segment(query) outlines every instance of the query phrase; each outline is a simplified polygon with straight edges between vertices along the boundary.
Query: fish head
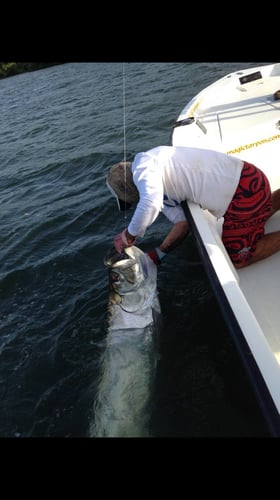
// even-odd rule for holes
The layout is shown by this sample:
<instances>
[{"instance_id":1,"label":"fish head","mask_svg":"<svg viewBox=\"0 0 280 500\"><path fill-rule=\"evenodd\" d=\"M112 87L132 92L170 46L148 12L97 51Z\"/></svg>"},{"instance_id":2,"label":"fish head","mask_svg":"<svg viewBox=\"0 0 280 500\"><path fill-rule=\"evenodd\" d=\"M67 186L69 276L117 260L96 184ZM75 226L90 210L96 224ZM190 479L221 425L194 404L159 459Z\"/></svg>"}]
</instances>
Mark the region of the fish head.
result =
<instances>
[{"instance_id":1,"label":"fish head","mask_svg":"<svg viewBox=\"0 0 280 500\"><path fill-rule=\"evenodd\" d=\"M105 258L104 263L109 272L109 281L111 289L116 293L122 296L138 289L145 279L145 271L141 263L141 257L142 251L133 245L132 247L126 247L121 254L116 251L114 247L110 249Z\"/></svg>"}]
</instances>

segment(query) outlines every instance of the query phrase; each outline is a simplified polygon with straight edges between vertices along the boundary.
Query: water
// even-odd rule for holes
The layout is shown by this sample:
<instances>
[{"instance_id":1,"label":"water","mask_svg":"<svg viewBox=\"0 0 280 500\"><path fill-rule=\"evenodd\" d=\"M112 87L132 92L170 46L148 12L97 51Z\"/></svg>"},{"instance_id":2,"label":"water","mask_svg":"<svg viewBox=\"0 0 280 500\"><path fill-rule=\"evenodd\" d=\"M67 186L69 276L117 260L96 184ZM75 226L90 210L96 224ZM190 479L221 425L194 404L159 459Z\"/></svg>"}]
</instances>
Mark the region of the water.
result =
<instances>
[{"instance_id":1,"label":"water","mask_svg":"<svg viewBox=\"0 0 280 500\"><path fill-rule=\"evenodd\" d=\"M69 63L0 80L1 117L0 122L1 193L0 200L1 241L0 296L0 394L1 400L0 437L87 437L93 417L93 408L101 370L101 361L106 338L107 274L102 259L112 244L113 236L127 225L130 213L125 217L117 211L115 203L104 183L108 166L123 158L124 147L123 68L121 63ZM267 430L246 380L202 266L190 262L197 259L195 246L190 236L160 267L158 279L158 290L164 318L164 330L161 341L161 359L157 375L151 426L153 436L207 437L242 436L265 436ZM230 72L256 63L129 63L125 65L125 125L126 153L128 161L139 151L163 144L170 144L172 124L187 101L208 84ZM167 221L159 217L140 244L144 251L153 248L169 229Z\"/></svg>"}]
</instances>

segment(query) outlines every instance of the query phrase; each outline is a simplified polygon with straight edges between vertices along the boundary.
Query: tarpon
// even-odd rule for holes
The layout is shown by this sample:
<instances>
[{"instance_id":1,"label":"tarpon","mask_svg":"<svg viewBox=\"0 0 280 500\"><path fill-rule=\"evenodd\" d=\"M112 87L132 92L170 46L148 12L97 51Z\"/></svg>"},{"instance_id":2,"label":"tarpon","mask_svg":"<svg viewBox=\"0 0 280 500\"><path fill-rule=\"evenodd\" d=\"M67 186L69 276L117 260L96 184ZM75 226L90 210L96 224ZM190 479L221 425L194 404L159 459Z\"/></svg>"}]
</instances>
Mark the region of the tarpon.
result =
<instances>
[{"instance_id":1,"label":"tarpon","mask_svg":"<svg viewBox=\"0 0 280 500\"><path fill-rule=\"evenodd\" d=\"M161 312L157 289L157 267L147 254L137 247L133 246L125 249L122 255L111 249L104 261L109 273L108 330L102 365L103 369L94 409L94 420L89 434L93 437L143 437L149 435L149 420L151 413L152 394L158 356L157 341L161 326Z\"/></svg>"}]
</instances>

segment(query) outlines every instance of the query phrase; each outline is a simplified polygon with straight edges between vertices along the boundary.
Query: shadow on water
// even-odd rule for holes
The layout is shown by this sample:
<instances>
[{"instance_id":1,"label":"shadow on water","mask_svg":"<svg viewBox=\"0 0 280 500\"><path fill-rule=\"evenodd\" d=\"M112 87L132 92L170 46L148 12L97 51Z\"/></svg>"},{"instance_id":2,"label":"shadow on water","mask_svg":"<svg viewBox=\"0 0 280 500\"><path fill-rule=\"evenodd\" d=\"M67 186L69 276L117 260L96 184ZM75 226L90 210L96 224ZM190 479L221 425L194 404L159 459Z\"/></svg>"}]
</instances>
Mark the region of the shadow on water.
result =
<instances>
[{"instance_id":1,"label":"shadow on water","mask_svg":"<svg viewBox=\"0 0 280 500\"><path fill-rule=\"evenodd\" d=\"M264 437L269 436L267 427L256 401L255 397L218 306L191 237L189 237L185 245L174 253L162 267L159 274L160 301L164 306L164 329L161 341L161 359L159 363L156 383L154 412L151 421L154 437ZM170 280L173 280L173 290L171 290ZM164 286L168 279L168 289Z\"/></svg>"}]
</instances>

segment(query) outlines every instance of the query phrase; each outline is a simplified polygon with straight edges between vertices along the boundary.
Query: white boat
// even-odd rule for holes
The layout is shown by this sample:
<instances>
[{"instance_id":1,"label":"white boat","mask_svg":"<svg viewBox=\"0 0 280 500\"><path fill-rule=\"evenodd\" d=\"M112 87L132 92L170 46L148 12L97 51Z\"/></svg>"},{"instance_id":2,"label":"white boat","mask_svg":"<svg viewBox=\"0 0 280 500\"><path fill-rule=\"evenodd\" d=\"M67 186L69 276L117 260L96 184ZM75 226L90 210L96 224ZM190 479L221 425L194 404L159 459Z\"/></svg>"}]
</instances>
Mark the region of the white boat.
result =
<instances>
[{"instance_id":1,"label":"white boat","mask_svg":"<svg viewBox=\"0 0 280 500\"><path fill-rule=\"evenodd\" d=\"M196 204L187 202L184 206L202 261L207 272L215 295L233 340L240 355L272 436L280 436L280 252L270 257L237 271L230 260L221 240L222 219L218 221L207 210L203 210ZM270 180L272 191L280 187L280 63L263 65L234 72L226 75L201 91L185 106L175 122L172 132L172 144L218 150L252 163L261 168ZM280 229L280 210L270 218L266 225L266 233Z\"/></svg>"}]
</instances>

